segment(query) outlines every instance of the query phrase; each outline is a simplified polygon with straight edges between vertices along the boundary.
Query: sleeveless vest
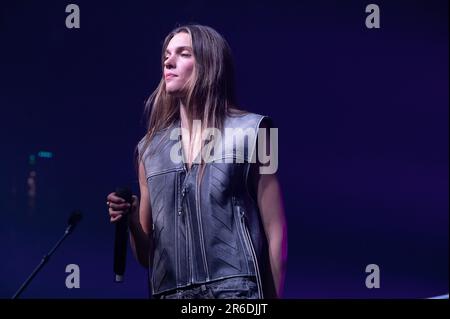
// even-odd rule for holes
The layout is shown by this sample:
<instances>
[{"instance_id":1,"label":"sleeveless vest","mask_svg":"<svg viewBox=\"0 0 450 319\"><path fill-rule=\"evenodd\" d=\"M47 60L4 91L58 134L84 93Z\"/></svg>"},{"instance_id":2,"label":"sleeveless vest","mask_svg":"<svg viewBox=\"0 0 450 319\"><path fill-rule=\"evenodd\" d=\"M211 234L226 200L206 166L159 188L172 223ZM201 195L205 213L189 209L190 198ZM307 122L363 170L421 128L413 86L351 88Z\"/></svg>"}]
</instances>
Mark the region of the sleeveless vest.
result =
<instances>
[{"instance_id":1,"label":"sleeveless vest","mask_svg":"<svg viewBox=\"0 0 450 319\"><path fill-rule=\"evenodd\" d=\"M144 152L142 160L144 164L152 212L153 228L152 234L153 246L153 259L149 270L152 292L156 295L175 289L237 276L256 276L260 298L272 298L274 293L273 282L265 277L270 271L267 241L262 223L258 206L250 191L249 171L255 154L259 124L266 116L250 113L226 117L221 139L210 160L205 165L202 181L198 187L199 164L193 163L189 171L182 160L183 152L179 119L172 126L156 133ZM236 142L239 131L230 129L241 129L246 138L244 145ZM138 151L142 152L144 138L138 145Z\"/></svg>"}]
</instances>

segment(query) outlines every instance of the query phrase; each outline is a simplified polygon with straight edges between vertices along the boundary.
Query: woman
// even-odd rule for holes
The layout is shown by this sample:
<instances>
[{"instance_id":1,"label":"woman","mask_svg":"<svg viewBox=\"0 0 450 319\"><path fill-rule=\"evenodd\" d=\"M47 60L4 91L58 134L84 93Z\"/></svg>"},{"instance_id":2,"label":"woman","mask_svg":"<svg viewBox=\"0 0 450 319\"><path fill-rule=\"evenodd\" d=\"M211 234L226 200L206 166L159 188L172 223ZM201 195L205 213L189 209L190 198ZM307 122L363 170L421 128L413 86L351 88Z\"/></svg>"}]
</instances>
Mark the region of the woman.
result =
<instances>
[{"instance_id":1,"label":"woman","mask_svg":"<svg viewBox=\"0 0 450 319\"><path fill-rule=\"evenodd\" d=\"M267 117L239 110L236 106L234 95L233 68L229 46L222 36L210 27L198 25L186 25L175 29L166 38L163 45L162 60L163 78L145 105L149 115L147 135L138 143L137 154L140 200L135 195L131 206L113 193L106 196L111 223L117 222L125 212L130 214L129 223L131 245L138 262L151 270L151 284L153 296L159 298L275 298L282 296L287 252L287 232L280 187L274 172L262 173L269 166L256 155L262 150L270 153L272 144L268 143L272 130L260 130L272 127ZM240 142L247 142L238 145L234 143L238 134L246 131Z\"/></svg>"}]
</instances>

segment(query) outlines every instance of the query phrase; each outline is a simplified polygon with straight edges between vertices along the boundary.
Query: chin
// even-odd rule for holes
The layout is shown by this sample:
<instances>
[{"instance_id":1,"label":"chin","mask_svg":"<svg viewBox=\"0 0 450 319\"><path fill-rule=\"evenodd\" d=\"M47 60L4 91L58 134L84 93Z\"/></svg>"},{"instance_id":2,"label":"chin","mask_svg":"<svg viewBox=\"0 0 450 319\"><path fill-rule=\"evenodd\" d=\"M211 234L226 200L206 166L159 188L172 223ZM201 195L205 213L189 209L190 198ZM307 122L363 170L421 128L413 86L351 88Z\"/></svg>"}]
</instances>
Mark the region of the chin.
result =
<instances>
[{"instance_id":1,"label":"chin","mask_svg":"<svg viewBox=\"0 0 450 319\"><path fill-rule=\"evenodd\" d=\"M176 88L167 88L166 86L166 90L167 94L172 95L170 96L178 97L182 95L182 91L180 89Z\"/></svg>"},{"instance_id":2,"label":"chin","mask_svg":"<svg viewBox=\"0 0 450 319\"><path fill-rule=\"evenodd\" d=\"M167 94L175 96L177 96L181 93L177 90L167 90L167 92L166 90Z\"/></svg>"}]
</instances>

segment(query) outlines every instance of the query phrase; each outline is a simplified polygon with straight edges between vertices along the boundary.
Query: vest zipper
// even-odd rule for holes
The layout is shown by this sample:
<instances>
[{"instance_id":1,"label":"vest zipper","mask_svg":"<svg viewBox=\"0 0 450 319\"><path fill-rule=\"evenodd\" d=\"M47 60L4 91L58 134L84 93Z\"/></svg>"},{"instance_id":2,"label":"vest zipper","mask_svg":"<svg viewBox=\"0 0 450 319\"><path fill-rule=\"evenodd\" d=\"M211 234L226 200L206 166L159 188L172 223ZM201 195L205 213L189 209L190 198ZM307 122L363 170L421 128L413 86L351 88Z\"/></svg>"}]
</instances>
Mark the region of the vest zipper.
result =
<instances>
[{"instance_id":1,"label":"vest zipper","mask_svg":"<svg viewBox=\"0 0 450 319\"><path fill-rule=\"evenodd\" d=\"M263 292L260 273L258 260L254 248L251 237L249 233L246 221L247 221L247 217L246 217L245 213L237 203L236 204L236 208L238 209L238 213L240 217L240 223L242 234L243 232L244 240L245 244L249 253L251 254L253 263L255 268L258 291L258 292L260 299L263 299Z\"/></svg>"},{"instance_id":2,"label":"vest zipper","mask_svg":"<svg viewBox=\"0 0 450 319\"><path fill-rule=\"evenodd\" d=\"M190 276L191 285L193 282L194 284L194 276L193 271L194 267L193 258L192 253L193 255L192 242L192 232L190 224L190 217L188 216L186 216L186 223L188 231L188 256L190 268L189 266ZM190 216L191 212L191 211L189 207L189 203L187 203L187 209L189 213Z\"/></svg>"},{"instance_id":3,"label":"vest zipper","mask_svg":"<svg viewBox=\"0 0 450 319\"><path fill-rule=\"evenodd\" d=\"M195 181L196 187L196 211L199 230L201 251L206 275L206 280L208 281L210 277L207 263L205 247L203 232L201 214L201 209L199 191L197 180ZM198 179L198 174L197 177Z\"/></svg>"},{"instance_id":4,"label":"vest zipper","mask_svg":"<svg viewBox=\"0 0 450 319\"><path fill-rule=\"evenodd\" d=\"M188 213L185 217L187 229L187 238L188 244L187 242L188 250L189 268L190 276L189 274L191 284L194 283L194 276L193 272L194 266L193 260L192 237L192 231L190 223L191 210L190 209L190 204L187 198L186 199L186 209ZM185 178L183 182L182 189L182 207L184 204L184 198L186 193L185 188L185 184L187 179L191 172L192 168L191 166L191 170L187 171L186 166L183 162L183 169L185 173Z\"/></svg>"}]
</instances>

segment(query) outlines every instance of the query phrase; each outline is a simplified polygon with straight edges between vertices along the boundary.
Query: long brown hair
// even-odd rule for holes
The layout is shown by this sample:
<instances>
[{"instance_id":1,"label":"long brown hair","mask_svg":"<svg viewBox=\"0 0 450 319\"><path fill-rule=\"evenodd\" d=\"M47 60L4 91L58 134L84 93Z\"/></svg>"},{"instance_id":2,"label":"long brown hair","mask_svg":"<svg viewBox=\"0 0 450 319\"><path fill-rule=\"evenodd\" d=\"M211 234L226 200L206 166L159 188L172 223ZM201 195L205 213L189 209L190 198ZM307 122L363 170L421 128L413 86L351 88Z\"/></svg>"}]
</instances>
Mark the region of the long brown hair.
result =
<instances>
[{"instance_id":1,"label":"long brown hair","mask_svg":"<svg viewBox=\"0 0 450 319\"><path fill-rule=\"evenodd\" d=\"M222 131L226 115L239 115L247 112L238 109L236 103L233 62L230 48L227 42L217 31L210 27L196 24L192 24L177 27L166 36L162 46L161 63L162 72L164 68L164 57L166 49L170 41L177 33L184 32L190 35L195 61L193 75L186 88L186 94L184 98L190 133L192 133L192 120L201 119L202 128L213 127ZM180 118L179 109L180 102L179 98L169 94L166 90L163 74L158 86L146 101L144 113L147 119L147 131L137 163L140 162L145 151L156 133L170 126Z\"/></svg>"}]
</instances>

